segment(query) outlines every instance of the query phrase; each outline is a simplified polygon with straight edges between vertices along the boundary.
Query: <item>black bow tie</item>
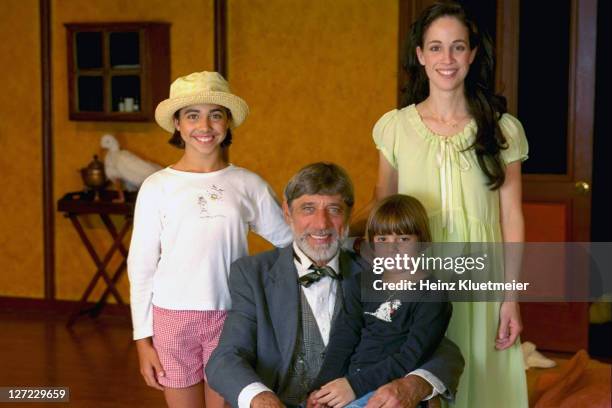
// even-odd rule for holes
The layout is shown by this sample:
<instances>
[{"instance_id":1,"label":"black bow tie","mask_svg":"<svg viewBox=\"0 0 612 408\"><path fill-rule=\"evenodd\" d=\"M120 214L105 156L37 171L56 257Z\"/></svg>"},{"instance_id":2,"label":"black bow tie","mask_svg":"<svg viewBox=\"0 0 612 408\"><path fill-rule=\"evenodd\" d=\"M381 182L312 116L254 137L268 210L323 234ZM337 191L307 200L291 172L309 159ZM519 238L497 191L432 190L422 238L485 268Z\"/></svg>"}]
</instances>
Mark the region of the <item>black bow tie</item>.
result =
<instances>
[{"instance_id":1,"label":"black bow tie","mask_svg":"<svg viewBox=\"0 0 612 408\"><path fill-rule=\"evenodd\" d=\"M308 269L314 271L302 276L298 278L299 284L307 288L314 283L318 281L325 276L329 276L330 278L339 280L343 277L336 272L329 266L318 267L314 264Z\"/></svg>"}]
</instances>

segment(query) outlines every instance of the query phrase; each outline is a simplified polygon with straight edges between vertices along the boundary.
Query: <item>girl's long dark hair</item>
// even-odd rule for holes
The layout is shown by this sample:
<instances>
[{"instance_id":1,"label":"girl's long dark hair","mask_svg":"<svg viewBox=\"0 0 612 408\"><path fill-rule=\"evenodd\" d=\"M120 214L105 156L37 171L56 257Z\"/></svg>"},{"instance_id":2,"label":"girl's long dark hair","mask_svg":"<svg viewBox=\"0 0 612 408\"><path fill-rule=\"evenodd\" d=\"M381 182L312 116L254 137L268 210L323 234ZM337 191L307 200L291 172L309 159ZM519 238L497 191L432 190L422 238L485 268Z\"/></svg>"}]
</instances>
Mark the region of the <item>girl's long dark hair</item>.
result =
<instances>
[{"instance_id":1,"label":"girl's long dark hair","mask_svg":"<svg viewBox=\"0 0 612 408\"><path fill-rule=\"evenodd\" d=\"M436 3L424 10L418 19L411 26L407 43L407 49L404 67L408 75L408 81L403 90L403 98L402 107L423 102L429 95L429 82L424 68L417 59L416 46L423 48L424 34L433 21L441 17L448 16L456 18L468 29L470 48L479 47L465 80L465 95L467 100L469 112L477 124L477 131L475 141L470 148L474 149L477 156L478 163L488 180L487 184L491 190L499 189L505 180L505 167L500 156L500 151L507 148L506 140L500 129L498 122L501 117L507 110L506 99L502 96L494 93L494 83L495 61L493 43L488 34L480 32L476 24L466 13L461 5L453 1L442 1Z\"/></svg>"}]
</instances>

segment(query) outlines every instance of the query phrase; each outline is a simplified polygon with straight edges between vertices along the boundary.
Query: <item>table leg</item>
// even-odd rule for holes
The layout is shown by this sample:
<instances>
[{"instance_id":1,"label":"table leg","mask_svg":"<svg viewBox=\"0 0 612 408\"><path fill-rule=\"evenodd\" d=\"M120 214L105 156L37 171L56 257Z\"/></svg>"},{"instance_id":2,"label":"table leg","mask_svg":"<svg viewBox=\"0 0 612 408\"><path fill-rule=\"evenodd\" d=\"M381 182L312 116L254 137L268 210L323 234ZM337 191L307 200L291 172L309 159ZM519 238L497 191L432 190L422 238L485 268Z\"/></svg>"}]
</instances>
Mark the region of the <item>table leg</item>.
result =
<instances>
[{"instance_id":1,"label":"table leg","mask_svg":"<svg viewBox=\"0 0 612 408\"><path fill-rule=\"evenodd\" d=\"M131 223L126 223L117 235L117 237L102 261L99 257L85 233L76 215L70 213L69 217L88 252L96 265L97 269L95 274L82 296L77 307L77 311L72 315L67 324L70 327L80 315L84 314L83 307L91 293L95 287L97 282L101 276L106 283L108 289L113 295L119 304L125 304L122 299L113 282L106 272L106 268L112 257L119 247L123 245L121 241L129 229Z\"/></svg>"},{"instance_id":2,"label":"table leg","mask_svg":"<svg viewBox=\"0 0 612 408\"><path fill-rule=\"evenodd\" d=\"M113 240L119 242L118 248L120 252L124 259L121 264L114 273L111 280L115 284L116 284L127 265L125 260L127 259L128 255L128 251L123 244L122 239L118 241L119 238L117 230L109 215L105 214L100 214L101 218L103 222L110 234ZM104 304L111 292L109 288L107 288L100 299L99 303ZM125 223L129 223L130 227L132 224L132 220L129 216L125 218Z\"/></svg>"}]
</instances>

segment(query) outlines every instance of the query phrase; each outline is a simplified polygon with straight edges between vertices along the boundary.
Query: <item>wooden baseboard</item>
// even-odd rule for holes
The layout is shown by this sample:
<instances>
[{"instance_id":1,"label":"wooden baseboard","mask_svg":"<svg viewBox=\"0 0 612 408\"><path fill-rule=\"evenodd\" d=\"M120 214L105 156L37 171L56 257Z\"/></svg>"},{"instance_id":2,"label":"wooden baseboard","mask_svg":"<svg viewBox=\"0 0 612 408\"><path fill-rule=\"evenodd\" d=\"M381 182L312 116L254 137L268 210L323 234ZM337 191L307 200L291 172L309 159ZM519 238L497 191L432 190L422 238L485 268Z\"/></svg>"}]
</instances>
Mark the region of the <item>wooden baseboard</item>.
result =
<instances>
[{"instance_id":1,"label":"wooden baseboard","mask_svg":"<svg viewBox=\"0 0 612 408\"><path fill-rule=\"evenodd\" d=\"M79 305L79 301L65 300L53 300L36 298L4 297L0 296L0 312L26 312L45 313L57 315L64 315L68 316L74 313ZM129 317L129 305L106 304L102 311L102 315L115 316L122 316ZM87 302L86 309L93 308L97 305L92 302Z\"/></svg>"}]
</instances>

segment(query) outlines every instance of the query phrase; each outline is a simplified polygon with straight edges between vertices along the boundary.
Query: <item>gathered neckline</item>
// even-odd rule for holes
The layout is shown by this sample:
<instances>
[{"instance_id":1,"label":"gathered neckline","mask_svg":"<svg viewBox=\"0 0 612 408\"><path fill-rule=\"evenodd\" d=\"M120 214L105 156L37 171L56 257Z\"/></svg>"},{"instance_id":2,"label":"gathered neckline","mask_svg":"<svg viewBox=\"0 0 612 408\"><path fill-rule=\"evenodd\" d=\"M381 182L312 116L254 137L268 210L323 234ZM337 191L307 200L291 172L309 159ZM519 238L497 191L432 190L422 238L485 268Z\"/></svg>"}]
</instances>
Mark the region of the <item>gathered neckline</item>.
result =
<instances>
[{"instance_id":1,"label":"gathered neckline","mask_svg":"<svg viewBox=\"0 0 612 408\"><path fill-rule=\"evenodd\" d=\"M441 135L431 130L425 123L416 108L416 104L412 104L405 108L407 113L408 118L413 126L417 129L418 133L428 138L439 142L462 141L467 141L474 137L476 129L476 123L473 118L464 126L462 130L450 136Z\"/></svg>"}]
</instances>

